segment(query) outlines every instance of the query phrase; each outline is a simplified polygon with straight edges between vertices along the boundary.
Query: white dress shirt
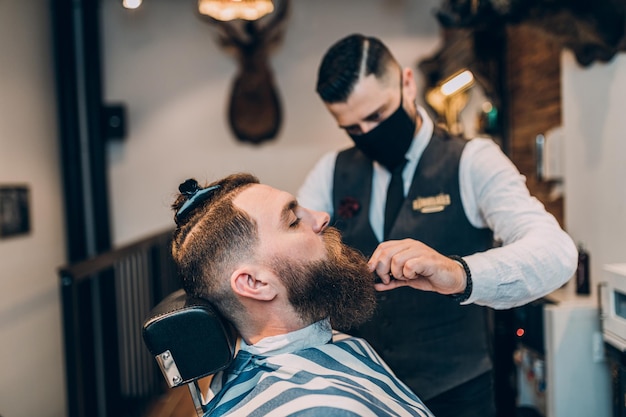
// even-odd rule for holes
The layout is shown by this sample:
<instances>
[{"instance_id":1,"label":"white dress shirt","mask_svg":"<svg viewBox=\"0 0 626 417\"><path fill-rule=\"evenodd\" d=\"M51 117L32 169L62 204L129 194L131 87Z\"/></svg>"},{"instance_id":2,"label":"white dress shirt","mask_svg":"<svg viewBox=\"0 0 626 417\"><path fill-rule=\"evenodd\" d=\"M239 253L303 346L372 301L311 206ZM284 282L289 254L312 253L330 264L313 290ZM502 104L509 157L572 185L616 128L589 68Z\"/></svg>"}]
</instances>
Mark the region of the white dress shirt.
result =
<instances>
[{"instance_id":1,"label":"white dress shirt","mask_svg":"<svg viewBox=\"0 0 626 417\"><path fill-rule=\"evenodd\" d=\"M562 229L554 217L546 211L542 203L530 195L525 183L525 178L491 139L475 138L467 143L460 158L459 176L461 199L466 216L472 225L478 228L489 227L494 233L494 238L502 243L501 247L464 257L472 273L473 286L472 295L465 303L474 303L502 309L513 307L527 303L549 293L563 285L574 273L577 262L577 252L574 242ZM332 193L335 162L338 151L332 151L323 156L308 175L298 192L298 201L304 207L333 214ZM373 162L372 192L369 219L373 231L380 242L382 240L386 191L391 175L381 164ZM417 164L433 133L434 124L423 108L417 107L423 122L406 155L408 161L403 172L405 196L410 187Z\"/></svg>"}]
</instances>

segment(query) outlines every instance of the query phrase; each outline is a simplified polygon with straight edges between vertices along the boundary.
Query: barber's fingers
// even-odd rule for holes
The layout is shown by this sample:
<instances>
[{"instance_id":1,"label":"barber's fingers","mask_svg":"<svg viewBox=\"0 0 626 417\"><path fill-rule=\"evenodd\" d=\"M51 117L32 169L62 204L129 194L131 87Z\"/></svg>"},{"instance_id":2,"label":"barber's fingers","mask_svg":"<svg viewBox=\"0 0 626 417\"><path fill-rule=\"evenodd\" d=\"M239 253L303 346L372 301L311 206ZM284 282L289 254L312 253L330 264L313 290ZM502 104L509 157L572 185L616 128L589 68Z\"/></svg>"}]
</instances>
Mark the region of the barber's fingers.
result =
<instances>
[{"instance_id":1,"label":"barber's fingers","mask_svg":"<svg viewBox=\"0 0 626 417\"><path fill-rule=\"evenodd\" d=\"M391 290L397 288L408 285L408 282L404 281L403 281L392 280L387 283L376 283L375 285L375 289L380 292L385 291Z\"/></svg>"},{"instance_id":2,"label":"barber's fingers","mask_svg":"<svg viewBox=\"0 0 626 417\"><path fill-rule=\"evenodd\" d=\"M387 241L380 244L373 253L368 263L371 272L375 272L381 279L383 283L387 284L391 281L392 277L398 280L403 280L412 279L426 272L422 266L423 262L422 258L431 255L432 249L420 242L412 239L404 239L396 241Z\"/></svg>"},{"instance_id":3,"label":"barber's fingers","mask_svg":"<svg viewBox=\"0 0 626 417\"><path fill-rule=\"evenodd\" d=\"M463 269L458 263L420 242L412 239L403 239L405 240L383 242L377 247L369 261L370 270L375 271L377 275L381 277L382 284L379 284L380 290L386 290L408 285L412 288L429 291L434 291L444 294L448 294L462 292L465 287L466 278Z\"/></svg>"},{"instance_id":4,"label":"barber's fingers","mask_svg":"<svg viewBox=\"0 0 626 417\"><path fill-rule=\"evenodd\" d=\"M375 289L380 292L385 291L396 289L396 288L408 286L414 289L425 291L434 291L435 289L429 280L421 277L417 277L413 279L396 279L392 280L388 283L379 283L375 284Z\"/></svg>"}]
</instances>

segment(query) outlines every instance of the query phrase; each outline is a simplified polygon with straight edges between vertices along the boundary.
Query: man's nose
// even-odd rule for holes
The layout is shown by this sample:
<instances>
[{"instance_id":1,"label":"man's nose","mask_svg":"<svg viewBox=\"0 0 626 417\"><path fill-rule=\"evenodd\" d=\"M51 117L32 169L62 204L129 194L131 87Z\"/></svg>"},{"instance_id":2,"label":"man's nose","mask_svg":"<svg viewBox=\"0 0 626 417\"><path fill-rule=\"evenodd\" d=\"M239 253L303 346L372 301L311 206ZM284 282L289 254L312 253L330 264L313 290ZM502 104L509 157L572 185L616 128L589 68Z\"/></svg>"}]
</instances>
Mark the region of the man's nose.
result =
<instances>
[{"instance_id":1,"label":"man's nose","mask_svg":"<svg viewBox=\"0 0 626 417\"><path fill-rule=\"evenodd\" d=\"M330 221L330 217L328 213L320 211L308 210L310 213L312 221L312 228L315 233L321 233L324 229L328 227Z\"/></svg>"},{"instance_id":2,"label":"man's nose","mask_svg":"<svg viewBox=\"0 0 626 417\"><path fill-rule=\"evenodd\" d=\"M361 134L365 134L369 132L375 128L378 124L378 122L364 122L359 124L359 129L361 133Z\"/></svg>"}]
</instances>

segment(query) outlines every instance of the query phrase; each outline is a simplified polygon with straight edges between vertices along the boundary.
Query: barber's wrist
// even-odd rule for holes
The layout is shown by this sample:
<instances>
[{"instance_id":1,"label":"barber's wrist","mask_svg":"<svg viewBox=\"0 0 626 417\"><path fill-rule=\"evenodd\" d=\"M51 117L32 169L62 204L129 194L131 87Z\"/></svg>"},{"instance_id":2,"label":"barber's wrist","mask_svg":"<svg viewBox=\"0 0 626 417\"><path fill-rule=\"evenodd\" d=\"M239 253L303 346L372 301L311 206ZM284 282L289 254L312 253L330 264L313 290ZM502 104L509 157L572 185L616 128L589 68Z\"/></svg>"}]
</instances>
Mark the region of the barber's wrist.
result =
<instances>
[{"instance_id":1,"label":"barber's wrist","mask_svg":"<svg viewBox=\"0 0 626 417\"><path fill-rule=\"evenodd\" d=\"M458 263L462 268L464 272L465 278L465 288L463 292L458 293L454 294L451 294L448 296L461 303L468 300L471 295L473 286L471 274L469 267L462 257L455 255L450 255L448 257Z\"/></svg>"}]
</instances>

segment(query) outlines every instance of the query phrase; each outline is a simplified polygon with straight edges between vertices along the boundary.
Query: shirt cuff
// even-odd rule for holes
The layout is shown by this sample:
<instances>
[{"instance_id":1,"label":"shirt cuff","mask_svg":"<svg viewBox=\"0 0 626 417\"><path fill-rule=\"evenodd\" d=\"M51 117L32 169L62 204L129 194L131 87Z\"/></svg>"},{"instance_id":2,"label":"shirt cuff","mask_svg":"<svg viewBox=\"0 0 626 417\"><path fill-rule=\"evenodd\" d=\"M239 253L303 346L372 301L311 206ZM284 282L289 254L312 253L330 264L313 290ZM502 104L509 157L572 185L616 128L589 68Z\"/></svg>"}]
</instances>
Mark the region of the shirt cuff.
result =
<instances>
[{"instance_id":1,"label":"shirt cuff","mask_svg":"<svg viewBox=\"0 0 626 417\"><path fill-rule=\"evenodd\" d=\"M469 298L460 304L465 305L477 302L479 304L487 303L496 299L498 291L498 281L490 277L497 276L499 274L493 274L493 267L485 257L478 254L463 257L471 272L473 284L472 292Z\"/></svg>"}]
</instances>

